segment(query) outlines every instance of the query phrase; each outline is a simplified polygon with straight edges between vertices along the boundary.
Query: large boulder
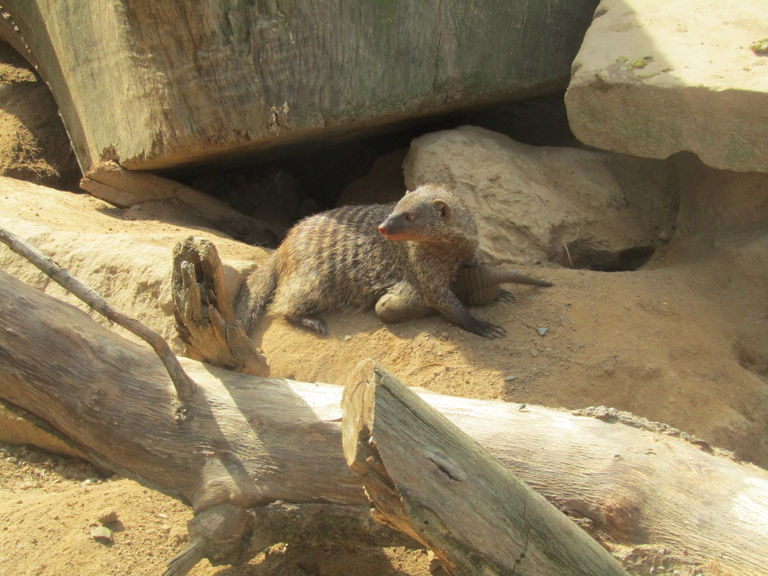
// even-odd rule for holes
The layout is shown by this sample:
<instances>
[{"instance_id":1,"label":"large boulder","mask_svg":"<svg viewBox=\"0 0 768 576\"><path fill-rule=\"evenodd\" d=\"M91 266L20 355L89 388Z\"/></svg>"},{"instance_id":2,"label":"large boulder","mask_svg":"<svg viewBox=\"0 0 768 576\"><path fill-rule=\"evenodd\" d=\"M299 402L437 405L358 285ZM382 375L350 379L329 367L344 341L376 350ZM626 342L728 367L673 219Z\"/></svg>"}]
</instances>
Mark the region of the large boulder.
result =
<instances>
[{"instance_id":1,"label":"large boulder","mask_svg":"<svg viewBox=\"0 0 768 576\"><path fill-rule=\"evenodd\" d=\"M709 166L722 169L768 172L768 10L764 0L698 2L694 0L602 0L573 66L573 77L565 97L571 127L578 140L595 147L649 158L665 158L679 151L693 151Z\"/></svg>"},{"instance_id":2,"label":"large boulder","mask_svg":"<svg viewBox=\"0 0 768 576\"><path fill-rule=\"evenodd\" d=\"M12 0L3 3L0 33L35 64L53 92L83 171L100 160L117 159L127 169L154 169L246 154L320 136L345 136L422 117L566 88L571 64L596 6L596 0L528 0L487 2L398 0L386 2L340 2L328 0L295 0L291 2L158 2L147 0L68 1Z\"/></svg>"},{"instance_id":3,"label":"large boulder","mask_svg":"<svg viewBox=\"0 0 768 576\"><path fill-rule=\"evenodd\" d=\"M677 179L674 166L658 161L647 161L615 154L566 148L538 147L519 143L506 136L478 127L464 126L456 129L432 133L413 140L404 164L405 180L409 191L425 183L445 185L462 196L478 222L482 259L491 264L551 261L570 267L610 270L632 269L653 253L658 243L669 239L675 216Z\"/></svg>"}]
</instances>

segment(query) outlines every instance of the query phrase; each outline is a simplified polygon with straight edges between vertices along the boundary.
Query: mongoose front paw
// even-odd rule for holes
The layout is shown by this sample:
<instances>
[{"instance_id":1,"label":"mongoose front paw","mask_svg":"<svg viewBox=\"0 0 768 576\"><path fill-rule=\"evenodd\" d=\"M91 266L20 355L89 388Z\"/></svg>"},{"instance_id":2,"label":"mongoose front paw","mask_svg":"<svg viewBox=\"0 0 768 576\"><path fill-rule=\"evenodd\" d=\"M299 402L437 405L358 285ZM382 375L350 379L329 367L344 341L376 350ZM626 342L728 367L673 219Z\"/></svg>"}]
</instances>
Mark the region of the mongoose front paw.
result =
<instances>
[{"instance_id":1,"label":"mongoose front paw","mask_svg":"<svg viewBox=\"0 0 768 576\"><path fill-rule=\"evenodd\" d=\"M516 300L514 294L506 290L500 289L498 295L496 299L499 302L510 303L514 303Z\"/></svg>"},{"instance_id":2,"label":"mongoose front paw","mask_svg":"<svg viewBox=\"0 0 768 576\"><path fill-rule=\"evenodd\" d=\"M484 321L477 320L477 322L472 331L477 334L484 337L493 339L497 338L501 338L505 336L506 332L504 328Z\"/></svg>"},{"instance_id":3,"label":"mongoose front paw","mask_svg":"<svg viewBox=\"0 0 768 576\"><path fill-rule=\"evenodd\" d=\"M506 331L503 327L494 325L492 324L488 324L488 327L483 334L484 337L495 339L496 338L501 338L506 336Z\"/></svg>"}]
</instances>

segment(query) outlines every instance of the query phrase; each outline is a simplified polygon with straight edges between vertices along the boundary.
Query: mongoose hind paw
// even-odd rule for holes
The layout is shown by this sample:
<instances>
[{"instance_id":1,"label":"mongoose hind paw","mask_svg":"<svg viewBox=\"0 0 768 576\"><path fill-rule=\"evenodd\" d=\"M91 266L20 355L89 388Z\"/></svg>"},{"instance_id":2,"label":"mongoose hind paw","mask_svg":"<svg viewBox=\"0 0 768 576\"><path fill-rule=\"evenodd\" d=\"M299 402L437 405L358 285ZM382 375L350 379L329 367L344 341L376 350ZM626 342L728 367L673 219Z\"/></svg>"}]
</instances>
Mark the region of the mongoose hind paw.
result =
<instances>
[{"instance_id":1,"label":"mongoose hind paw","mask_svg":"<svg viewBox=\"0 0 768 576\"><path fill-rule=\"evenodd\" d=\"M309 315L303 316L287 316L286 318L290 323L294 325L311 329L322 335L326 335L330 332L326 322L322 319L318 317Z\"/></svg>"}]
</instances>

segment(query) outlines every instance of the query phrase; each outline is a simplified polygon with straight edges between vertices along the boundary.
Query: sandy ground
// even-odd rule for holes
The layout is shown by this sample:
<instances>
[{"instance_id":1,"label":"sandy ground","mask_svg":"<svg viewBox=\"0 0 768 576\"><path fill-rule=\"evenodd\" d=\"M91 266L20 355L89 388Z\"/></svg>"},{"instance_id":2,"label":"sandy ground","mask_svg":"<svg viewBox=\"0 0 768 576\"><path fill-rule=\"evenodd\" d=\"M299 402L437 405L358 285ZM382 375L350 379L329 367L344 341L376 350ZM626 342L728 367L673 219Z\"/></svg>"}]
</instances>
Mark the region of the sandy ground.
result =
<instances>
[{"instance_id":1,"label":"sandy ground","mask_svg":"<svg viewBox=\"0 0 768 576\"><path fill-rule=\"evenodd\" d=\"M140 575L161 574L168 559L181 550L188 540L186 523L193 515L183 503L123 478L104 476L87 463L36 449L3 445L0 449L0 575ZM277 545L241 568L214 567L204 560L189 573L193 576L242 576L319 574L331 576L371 574L385 576L428 575L426 552L394 548L381 550L352 547L345 549L304 549ZM101 525L99 518L114 512L118 518L105 524L112 532L112 541L102 542L93 538L90 533Z\"/></svg>"},{"instance_id":2,"label":"sandy ground","mask_svg":"<svg viewBox=\"0 0 768 576\"><path fill-rule=\"evenodd\" d=\"M275 375L306 381L343 383L351 365L372 356L408 384L451 395L575 409L592 405L608 405L675 426L761 465L766 466L766 320L761 237L745 229L727 233L718 229L683 236L640 271L609 273L541 266L521 270L555 282L553 288L512 287L518 299L514 304L495 304L473 310L478 317L505 326L507 337L492 341L468 334L438 317L384 327L373 313L327 315L331 333L323 338L273 318L263 322L255 336L270 360ZM0 463L0 573L74 576L88 574L160 574L166 560L183 547L191 512L185 505L127 479L104 477L80 462L37 451L3 445ZM279 546L240 568L216 568L203 561L191 574L427 575L429 567L425 552L350 548L326 550ZM26 207L21 196L4 193L5 204L38 224L82 229L84 210L94 210L87 230L115 234L164 230L169 234L178 227L148 218L136 220L136 210L115 210L88 196L72 196L63 204L51 208L36 200ZM117 512L113 543L102 544L90 536L104 508Z\"/></svg>"},{"instance_id":3,"label":"sandy ground","mask_svg":"<svg viewBox=\"0 0 768 576\"><path fill-rule=\"evenodd\" d=\"M640 271L607 273L543 266L520 270L556 283L552 289L515 287L516 304L495 304L474 311L477 316L506 327L507 338L491 341L467 334L438 317L387 327L371 313L355 316L336 314L326 316L332 333L323 339L275 319L265 322L255 336L273 365L273 374L305 381L343 382L350 367L363 358L373 357L407 383L446 394L572 409L604 404L677 427L762 466L768 466L768 357L768 307L764 290L766 270L761 231L765 223L758 219L728 228L715 219L711 225L683 226L687 220L709 223L700 201L692 194L682 195L678 235ZM34 449L2 445L0 455L0 574L78 576L92 574L140 575L161 573L166 560L183 547L191 512L184 504L123 478L105 476L83 462ZM426 552L397 549L307 549L278 546L240 568L216 568L203 561L191 575L385 575L424 576L429 573ZM107 209L99 201L88 199L112 234L163 225L149 217L136 220L135 212ZM90 536L103 512L115 511L113 542L102 543ZM763 204L723 193L733 215L750 214ZM83 211L73 208L71 213L56 213L55 219L79 228L83 221ZM30 218L46 219L43 205L18 210ZM755 192L761 199L768 195L764 179L755 175Z\"/></svg>"}]
</instances>

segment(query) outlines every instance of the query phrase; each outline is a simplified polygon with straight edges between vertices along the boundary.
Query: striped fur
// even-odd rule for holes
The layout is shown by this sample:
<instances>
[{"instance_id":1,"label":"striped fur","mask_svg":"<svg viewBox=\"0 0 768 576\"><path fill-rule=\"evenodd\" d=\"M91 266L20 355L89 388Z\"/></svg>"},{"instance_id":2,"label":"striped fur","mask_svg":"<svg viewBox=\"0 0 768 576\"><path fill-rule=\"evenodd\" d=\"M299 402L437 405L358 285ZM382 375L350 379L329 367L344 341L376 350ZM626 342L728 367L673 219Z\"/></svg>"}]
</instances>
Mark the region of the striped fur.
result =
<instances>
[{"instance_id":1,"label":"striped fur","mask_svg":"<svg viewBox=\"0 0 768 576\"><path fill-rule=\"evenodd\" d=\"M383 320L391 322L422 316L435 310L466 330L489 337L500 337L504 329L473 318L451 289L459 274L458 289L468 293L470 302L500 295L497 278L504 277L486 268L476 266L472 273L458 271L474 261L478 243L476 225L463 203L449 191L435 186L424 186L408 194L395 205L346 206L309 217L295 225L267 263L250 275L239 291L235 303L236 316L247 332L251 331L268 307L271 313L283 316L294 324L305 326L325 334L328 327L318 314L332 310L359 311L374 307ZM514 279L504 281L522 283L518 274ZM385 235L389 235L401 241L390 241Z\"/></svg>"}]
</instances>

